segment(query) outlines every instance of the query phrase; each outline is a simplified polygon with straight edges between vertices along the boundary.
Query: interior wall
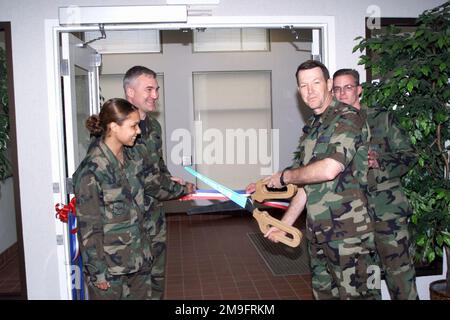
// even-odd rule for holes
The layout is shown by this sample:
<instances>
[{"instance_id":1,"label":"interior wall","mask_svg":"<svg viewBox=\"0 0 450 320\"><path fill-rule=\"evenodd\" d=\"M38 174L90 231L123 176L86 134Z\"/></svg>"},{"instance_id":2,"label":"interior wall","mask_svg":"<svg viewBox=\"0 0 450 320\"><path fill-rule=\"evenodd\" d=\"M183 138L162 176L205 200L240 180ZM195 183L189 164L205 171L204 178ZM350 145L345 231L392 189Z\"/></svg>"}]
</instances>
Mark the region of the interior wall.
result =
<instances>
[{"instance_id":1,"label":"interior wall","mask_svg":"<svg viewBox=\"0 0 450 320\"><path fill-rule=\"evenodd\" d=\"M14 1L0 0L0 21L11 21L15 97L20 190L28 295L28 299L59 299L62 295L58 275L58 265L55 234L56 224L53 199L52 198L53 186L51 166L50 131L50 123L55 120L49 111L46 53L45 19L58 19L58 7L74 5L73 0L18 0ZM211 10L214 16L335 16L336 46L336 68L356 66L359 54L351 52L355 43L353 39L365 34L364 16L368 15L368 9L374 5L378 7L382 17L415 17L426 9L442 4L444 0L362 0L357 2L350 0L326 0L320 1L292 0L248 0L223 0ZM78 0L75 4L84 6L127 5L124 0ZM134 0L133 5L148 5L167 4L165 0ZM361 72L363 67L357 67Z\"/></svg>"}]
</instances>

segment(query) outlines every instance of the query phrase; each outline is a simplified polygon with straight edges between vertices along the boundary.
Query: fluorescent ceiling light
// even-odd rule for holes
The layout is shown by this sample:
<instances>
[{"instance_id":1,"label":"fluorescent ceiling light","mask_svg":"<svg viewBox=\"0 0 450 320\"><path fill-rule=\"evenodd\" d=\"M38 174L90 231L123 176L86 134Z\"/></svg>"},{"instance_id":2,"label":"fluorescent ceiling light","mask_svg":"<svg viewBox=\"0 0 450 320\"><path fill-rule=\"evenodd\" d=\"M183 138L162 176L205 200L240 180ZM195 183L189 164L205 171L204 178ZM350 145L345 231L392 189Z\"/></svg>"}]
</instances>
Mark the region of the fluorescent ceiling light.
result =
<instances>
[{"instance_id":1,"label":"fluorescent ceiling light","mask_svg":"<svg viewBox=\"0 0 450 320\"><path fill-rule=\"evenodd\" d=\"M144 23L187 22L187 10L185 5L166 5L164 6L102 6L88 7L72 6L59 8L59 19L60 25L73 25L96 24L111 24Z\"/></svg>"},{"instance_id":2,"label":"fluorescent ceiling light","mask_svg":"<svg viewBox=\"0 0 450 320\"><path fill-rule=\"evenodd\" d=\"M220 0L166 0L167 4L176 4L195 5L216 5L220 3Z\"/></svg>"}]
</instances>

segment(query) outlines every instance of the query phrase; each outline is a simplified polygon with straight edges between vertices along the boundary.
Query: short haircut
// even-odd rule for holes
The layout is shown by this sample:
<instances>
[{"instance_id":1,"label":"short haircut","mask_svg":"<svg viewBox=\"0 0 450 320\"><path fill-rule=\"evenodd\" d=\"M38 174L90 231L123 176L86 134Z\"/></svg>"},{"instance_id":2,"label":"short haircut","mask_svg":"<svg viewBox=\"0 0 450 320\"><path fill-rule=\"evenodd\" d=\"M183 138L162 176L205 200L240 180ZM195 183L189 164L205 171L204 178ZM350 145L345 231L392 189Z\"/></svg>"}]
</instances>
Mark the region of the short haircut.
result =
<instances>
[{"instance_id":1,"label":"short haircut","mask_svg":"<svg viewBox=\"0 0 450 320\"><path fill-rule=\"evenodd\" d=\"M126 90L135 79L144 74L156 79L157 75L154 71L146 67L142 66L135 66L131 68L125 73L123 80L123 88L126 94Z\"/></svg>"},{"instance_id":2,"label":"short haircut","mask_svg":"<svg viewBox=\"0 0 450 320\"><path fill-rule=\"evenodd\" d=\"M299 71L303 70L307 70L312 69L318 67L321 69L325 80L328 80L330 77L329 72L326 66L320 62L315 60L308 60L299 65L297 69L295 74L297 82L298 84L298 77Z\"/></svg>"},{"instance_id":3,"label":"short haircut","mask_svg":"<svg viewBox=\"0 0 450 320\"><path fill-rule=\"evenodd\" d=\"M348 75L349 75L353 77L355 81L355 85L359 86L358 85L360 84L359 80L360 82L359 72L354 69L340 69L336 71L333 76L333 79L339 76Z\"/></svg>"}]
</instances>

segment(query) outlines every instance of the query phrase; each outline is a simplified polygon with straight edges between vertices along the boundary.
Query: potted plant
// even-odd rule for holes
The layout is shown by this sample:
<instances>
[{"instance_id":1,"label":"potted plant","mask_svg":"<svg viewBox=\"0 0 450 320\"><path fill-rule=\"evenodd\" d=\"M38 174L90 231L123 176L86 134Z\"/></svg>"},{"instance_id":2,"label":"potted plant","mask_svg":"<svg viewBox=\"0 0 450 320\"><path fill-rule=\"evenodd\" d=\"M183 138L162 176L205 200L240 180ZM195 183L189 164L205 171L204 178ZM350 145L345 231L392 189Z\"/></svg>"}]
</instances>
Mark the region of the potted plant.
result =
<instances>
[{"instance_id":1,"label":"potted plant","mask_svg":"<svg viewBox=\"0 0 450 320\"><path fill-rule=\"evenodd\" d=\"M10 176L11 172L11 166L7 154L7 147L8 147L10 138L9 133L10 126L9 122L8 107L8 97L7 74L7 66L6 53L4 48L0 47L0 181Z\"/></svg>"},{"instance_id":2,"label":"potted plant","mask_svg":"<svg viewBox=\"0 0 450 320\"><path fill-rule=\"evenodd\" d=\"M450 1L426 11L418 17L415 32L401 34L400 29L390 26L386 32L370 38L358 37L359 43L355 46L354 51L366 52L360 58L359 63L370 69L375 81L363 84L364 90L363 102L370 107L377 105L394 113L400 125L408 134L417 154L417 163L403 179L403 185L414 212L411 218L412 232L415 256L420 261L432 262L439 256L447 255L447 270L446 281L442 282L442 289L450 298L450 272L448 267L450 263L450 171L449 159L450 121L450 87L448 83L450 76Z\"/></svg>"}]
</instances>

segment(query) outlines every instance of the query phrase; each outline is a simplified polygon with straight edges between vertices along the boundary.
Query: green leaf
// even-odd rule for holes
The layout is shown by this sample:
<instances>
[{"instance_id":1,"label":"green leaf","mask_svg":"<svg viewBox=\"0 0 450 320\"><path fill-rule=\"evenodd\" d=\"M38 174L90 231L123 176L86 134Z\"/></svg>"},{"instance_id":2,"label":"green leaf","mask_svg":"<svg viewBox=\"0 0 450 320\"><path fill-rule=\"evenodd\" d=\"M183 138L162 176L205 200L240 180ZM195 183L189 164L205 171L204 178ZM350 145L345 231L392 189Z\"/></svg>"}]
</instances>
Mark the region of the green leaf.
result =
<instances>
[{"instance_id":1,"label":"green leaf","mask_svg":"<svg viewBox=\"0 0 450 320\"><path fill-rule=\"evenodd\" d=\"M394 72L394 76L397 77L401 75L403 75L404 71L405 71L404 68L397 68Z\"/></svg>"},{"instance_id":2,"label":"green leaf","mask_svg":"<svg viewBox=\"0 0 450 320\"><path fill-rule=\"evenodd\" d=\"M443 256L443 252L442 247L435 247L435 251L437 255L441 257ZM434 258L433 259L434 261Z\"/></svg>"},{"instance_id":3,"label":"green leaf","mask_svg":"<svg viewBox=\"0 0 450 320\"><path fill-rule=\"evenodd\" d=\"M436 241L439 246L442 246L444 242L443 236L439 234L439 235L436 236Z\"/></svg>"},{"instance_id":4,"label":"green leaf","mask_svg":"<svg viewBox=\"0 0 450 320\"><path fill-rule=\"evenodd\" d=\"M413 79L415 78L411 79L410 79L407 84L407 88L410 93L411 93L414 88L416 85L418 81L416 80L418 79Z\"/></svg>"},{"instance_id":5,"label":"green leaf","mask_svg":"<svg viewBox=\"0 0 450 320\"><path fill-rule=\"evenodd\" d=\"M421 167L425 166L424 165L425 161L423 158L419 158L418 162Z\"/></svg>"},{"instance_id":6,"label":"green leaf","mask_svg":"<svg viewBox=\"0 0 450 320\"><path fill-rule=\"evenodd\" d=\"M437 122L441 124L445 122L449 119L449 116L443 112L439 111L438 111L435 116L436 123Z\"/></svg>"},{"instance_id":7,"label":"green leaf","mask_svg":"<svg viewBox=\"0 0 450 320\"><path fill-rule=\"evenodd\" d=\"M420 37L424 32L424 30L423 29L419 29L415 34L416 37Z\"/></svg>"},{"instance_id":8,"label":"green leaf","mask_svg":"<svg viewBox=\"0 0 450 320\"><path fill-rule=\"evenodd\" d=\"M424 246L426 241L426 239L425 234L424 236L423 234L419 236L416 240L416 244L419 246Z\"/></svg>"},{"instance_id":9,"label":"green leaf","mask_svg":"<svg viewBox=\"0 0 450 320\"><path fill-rule=\"evenodd\" d=\"M450 235L445 235L444 233L443 240L447 247L448 245L450 248Z\"/></svg>"},{"instance_id":10,"label":"green leaf","mask_svg":"<svg viewBox=\"0 0 450 320\"><path fill-rule=\"evenodd\" d=\"M450 196L450 190L442 189L444 188L438 188L440 189L436 189L436 199L438 199L449 198Z\"/></svg>"},{"instance_id":11,"label":"green leaf","mask_svg":"<svg viewBox=\"0 0 450 320\"><path fill-rule=\"evenodd\" d=\"M417 140L421 140L423 137L422 132L420 130L416 129L415 131L414 129L414 135Z\"/></svg>"},{"instance_id":12,"label":"green leaf","mask_svg":"<svg viewBox=\"0 0 450 320\"><path fill-rule=\"evenodd\" d=\"M427 255L427 259L429 263L430 261L430 263L434 261L435 259L435 255L436 257L434 250L430 250Z\"/></svg>"},{"instance_id":13,"label":"green leaf","mask_svg":"<svg viewBox=\"0 0 450 320\"><path fill-rule=\"evenodd\" d=\"M422 66L420 70L421 70L421 71L425 76L429 76L428 75L431 70L429 66L427 65L423 66Z\"/></svg>"}]
</instances>

